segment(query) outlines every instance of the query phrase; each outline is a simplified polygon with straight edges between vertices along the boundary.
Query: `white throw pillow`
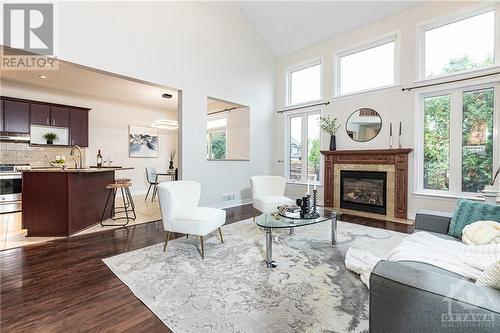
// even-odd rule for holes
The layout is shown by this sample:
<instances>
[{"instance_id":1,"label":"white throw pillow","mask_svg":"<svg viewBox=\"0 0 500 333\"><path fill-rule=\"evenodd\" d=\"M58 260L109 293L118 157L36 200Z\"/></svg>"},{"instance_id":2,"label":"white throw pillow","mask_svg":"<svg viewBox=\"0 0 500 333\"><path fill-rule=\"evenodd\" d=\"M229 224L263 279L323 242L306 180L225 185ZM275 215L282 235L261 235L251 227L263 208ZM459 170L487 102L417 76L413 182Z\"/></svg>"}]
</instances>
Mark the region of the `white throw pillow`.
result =
<instances>
[{"instance_id":1,"label":"white throw pillow","mask_svg":"<svg viewBox=\"0 0 500 333\"><path fill-rule=\"evenodd\" d=\"M478 221L464 227L462 234L462 241L466 244L471 245L500 244L500 223L493 221Z\"/></svg>"},{"instance_id":2,"label":"white throw pillow","mask_svg":"<svg viewBox=\"0 0 500 333\"><path fill-rule=\"evenodd\" d=\"M498 289L500 289L500 260L497 261L497 262L493 264L486 268L486 270L482 272L476 281L476 284L491 287Z\"/></svg>"}]
</instances>

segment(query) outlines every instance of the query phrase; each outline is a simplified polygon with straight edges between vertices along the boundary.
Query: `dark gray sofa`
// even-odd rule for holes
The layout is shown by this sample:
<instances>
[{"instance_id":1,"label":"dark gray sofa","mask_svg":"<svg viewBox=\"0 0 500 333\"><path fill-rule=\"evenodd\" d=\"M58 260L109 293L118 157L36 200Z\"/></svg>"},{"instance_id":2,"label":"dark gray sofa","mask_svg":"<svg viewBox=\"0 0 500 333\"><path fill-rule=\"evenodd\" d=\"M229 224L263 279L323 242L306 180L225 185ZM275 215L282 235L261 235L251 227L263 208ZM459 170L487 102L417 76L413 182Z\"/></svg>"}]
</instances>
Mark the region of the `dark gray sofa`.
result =
<instances>
[{"instance_id":1,"label":"dark gray sofa","mask_svg":"<svg viewBox=\"0 0 500 333\"><path fill-rule=\"evenodd\" d=\"M438 267L418 262L397 262L381 261L375 267L370 278L370 305L369 322L370 332L376 333L405 332L500 332L500 290L477 285L472 281L459 275ZM416 231L429 231L443 238L459 240L446 235L451 218L450 214L428 211L420 211L416 216L415 223Z\"/></svg>"}]
</instances>

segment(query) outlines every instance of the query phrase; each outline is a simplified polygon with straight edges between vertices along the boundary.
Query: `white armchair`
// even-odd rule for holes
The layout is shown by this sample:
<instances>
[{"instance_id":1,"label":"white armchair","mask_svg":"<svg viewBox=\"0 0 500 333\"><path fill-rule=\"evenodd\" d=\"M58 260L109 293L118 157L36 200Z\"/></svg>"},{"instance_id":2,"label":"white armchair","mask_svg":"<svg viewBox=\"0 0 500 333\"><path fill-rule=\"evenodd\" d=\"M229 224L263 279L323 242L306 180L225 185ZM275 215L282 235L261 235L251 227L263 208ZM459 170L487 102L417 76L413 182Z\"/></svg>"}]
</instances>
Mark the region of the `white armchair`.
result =
<instances>
[{"instance_id":1,"label":"white armchair","mask_svg":"<svg viewBox=\"0 0 500 333\"><path fill-rule=\"evenodd\" d=\"M159 201L162 219L166 235L163 251L165 252L170 235L172 232L199 236L201 247L201 255L204 260L204 242L203 237L218 229L221 241L223 244L223 237L220 227L225 224L226 214L224 210L206 207L198 207L201 191L201 187L199 183L194 181L172 181L158 184L158 191Z\"/></svg>"},{"instance_id":2,"label":"white armchair","mask_svg":"<svg viewBox=\"0 0 500 333\"><path fill-rule=\"evenodd\" d=\"M284 177L276 176L254 176L250 178L251 189L253 202L253 207L262 213L269 213L277 210L279 205L295 202L293 200L284 196L286 181Z\"/></svg>"}]
</instances>

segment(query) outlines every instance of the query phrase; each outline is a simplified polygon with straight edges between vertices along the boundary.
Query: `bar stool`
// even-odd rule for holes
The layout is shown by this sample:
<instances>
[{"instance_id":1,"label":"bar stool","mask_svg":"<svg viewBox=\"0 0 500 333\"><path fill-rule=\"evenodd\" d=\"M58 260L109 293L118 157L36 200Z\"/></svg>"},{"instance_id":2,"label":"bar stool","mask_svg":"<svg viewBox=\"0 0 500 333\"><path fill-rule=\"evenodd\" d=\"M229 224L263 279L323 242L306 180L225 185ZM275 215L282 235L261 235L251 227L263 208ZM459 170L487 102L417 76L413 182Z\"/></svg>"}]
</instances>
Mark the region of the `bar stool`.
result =
<instances>
[{"instance_id":1,"label":"bar stool","mask_svg":"<svg viewBox=\"0 0 500 333\"><path fill-rule=\"evenodd\" d=\"M125 192L128 198L127 208L131 205L134 212L134 217L135 215L135 206L131 193L130 188L132 184L131 183L131 179L129 178L116 178L115 181L115 183L119 184L124 183L130 183L130 186L129 186L125 188ZM135 216L133 219L135 220Z\"/></svg>"},{"instance_id":2,"label":"bar stool","mask_svg":"<svg viewBox=\"0 0 500 333\"><path fill-rule=\"evenodd\" d=\"M102 214L100 222L101 226L126 226L130 220L136 220L135 207L129 189L132 184L129 182L123 182L117 183L115 180L115 183L106 185L106 187L109 191L105 206ZM112 197L112 201L111 206L112 213L111 218L113 221L122 219L126 219L126 222L122 224L107 224L103 223L105 214L111 197ZM121 190L123 206L119 207L115 207L116 191ZM116 215L124 212L125 216L123 217L116 217ZM128 214L132 213L133 217Z\"/></svg>"}]
</instances>

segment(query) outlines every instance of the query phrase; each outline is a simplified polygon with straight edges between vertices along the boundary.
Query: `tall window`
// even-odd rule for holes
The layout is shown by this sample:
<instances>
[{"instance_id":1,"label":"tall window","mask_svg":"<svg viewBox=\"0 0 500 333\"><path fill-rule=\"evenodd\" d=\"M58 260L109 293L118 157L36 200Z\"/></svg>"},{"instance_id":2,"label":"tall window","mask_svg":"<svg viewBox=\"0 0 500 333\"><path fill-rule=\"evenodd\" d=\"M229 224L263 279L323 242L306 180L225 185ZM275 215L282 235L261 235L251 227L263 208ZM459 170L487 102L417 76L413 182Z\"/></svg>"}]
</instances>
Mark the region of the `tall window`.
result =
<instances>
[{"instance_id":1,"label":"tall window","mask_svg":"<svg viewBox=\"0 0 500 333\"><path fill-rule=\"evenodd\" d=\"M493 126L494 104L494 88L483 89L463 92L462 149L462 192L478 192L491 182L493 170Z\"/></svg>"},{"instance_id":2,"label":"tall window","mask_svg":"<svg viewBox=\"0 0 500 333\"><path fill-rule=\"evenodd\" d=\"M213 159L217 160L226 158L226 136L227 118L216 118L207 121L207 159Z\"/></svg>"},{"instance_id":3,"label":"tall window","mask_svg":"<svg viewBox=\"0 0 500 333\"><path fill-rule=\"evenodd\" d=\"M288 150L287 177L289 181L296 182L319 182L320 176L320 131L319 126L320 110L315 110L310 112L295 114L287 116L287 125L288 133L287 142Z\"/></svg>"},{"instance_id":4,"label":"tall window","mask_svg":"<svg viewBox=\"0 0 500 333\"><path fill-rule=\"evenodd\" d=\"M432 25L423 27L422 31L423 47L423 73L420 75L425 78L470 70L477 69L494 64L495 34L495 10L490 11L450 22L438 22Z\"/></svg>"},{"instance_id":5,"label":"tall window","mask_svg":"<svg viewBox=\"0 0 500 333\"><path fill-rule=\"evenodd\" d=\"M374 89L393 85L396 83L397 63L396 50L397 36L395 35L357 49L337 53L337 95L342 95Z\"/></svg>"},{"instance_id":6,"label":"tall window","mask_svg":"<svg viewBox=\"0 0 500 333\"><path fill-rule=\"evenodd\" d=\"M450 116L450 95L443 95L441 96L428 97L424 99L424 189L441 190L449 191L450 147L450 130L449 126Z\"/></svg>"},{"instance_id":7,"label":"tall window","mask_svg":"<svg viewBox=\"0 0 500 333\"><path fill-rule=\"evenodd\" d=\"M437 95L426 96L422 97L424 130L423 131L422 190L443 191L454 193L477 193L491 182L494 168L494 161L499 159L499 143L494 141L495 119L500 115L500 111L495 111L495 84L485 87L457 89Z\"/></svg>"},{"instance_id":8,"label":"tall window","mask_svg":"<svg viewBox=\"0 0 500 333\"><path fill-rule=\"evenodd\" d=\"M290 68L287 75L288 85L288 97L287 104L291 105L304 103L319 100L321 99L321 64L318 60L303 66Z\"/></svg>"}]
</instances>

